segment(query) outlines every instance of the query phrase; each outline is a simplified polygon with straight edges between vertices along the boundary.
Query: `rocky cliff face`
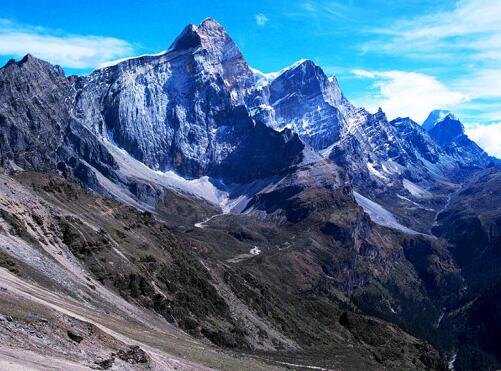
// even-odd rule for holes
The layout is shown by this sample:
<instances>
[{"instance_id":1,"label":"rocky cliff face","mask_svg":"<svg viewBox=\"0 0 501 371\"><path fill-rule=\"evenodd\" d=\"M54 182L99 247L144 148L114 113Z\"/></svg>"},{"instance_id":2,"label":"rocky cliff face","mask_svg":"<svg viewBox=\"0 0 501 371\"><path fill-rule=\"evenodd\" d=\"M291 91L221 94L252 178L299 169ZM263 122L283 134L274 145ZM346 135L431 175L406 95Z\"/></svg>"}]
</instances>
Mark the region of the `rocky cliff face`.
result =
<instances>
[{"instance_id":1,"label":"rocky cliff face","mask_svg":"<svg viewBox=\"0 0 501 371\"><path fill-rule=\"evenodd\" d=\"M199 26L190 25L181 34L165 54L154 58L146 57L130 60L93 72L82 86L75 105L75 116L97 135L124 149L134 157L155 170L174 170L182 176L197 178L204 175L220 177L229 182L248 182L256 179L275 175L282 168L301 161L303 147L298 138L288 134L276 136L273 130L257 125L249 115L245 107L240 105L242 98L240 92L252 85L253 77L239 50L220 25L211 20L206 20ZM234 166L235 159L247 157L245 172ZM267 158L266 163L258 160L260 155ZM274 156L282 163L273 160Z\"/></svg>"},{"instance_id":2,"label":"rocky cliff face","mask_svg":"<svg viewBox=\"0 0 501 371\"><path fill-rule=\"evenodd\" d=\"M407 119L399 119L389 122L382 111L373 114L353 107L343 95L335 78L326 76L320 68L307 59L277 73L265 75L250 69L238 48L221 26L210 18L198 26L188 25L164 54L129 59L97 70L87 77L67 80L60 70L32 57L25 58L32 63L11 63L2 70L10 93L3 96L5 106L18 111L3 115L17 124L6 123L2 126L6 140L2 160L8 162L14 157L22 162L29 161L25 168L39 168L46 158L101 192L113 194L104 179L127 188L138 181L137 171L131 174L132 165L117 153L118 148L126 151L127 155L155 171L172 171L184 178L195 179L205 176L216 179L226 184L246 184L283 175L304 163L318 162L320 167L325 167L315 150L346 168L354 186L366 196L374 197L391 187L412 202L440 183L443 178L452 178L459 168L484 165L488 162L486 155L462 134L462 125L449 128L447 115L437 116L442 120L440 124L429 122L431 136ZM37 113L36 103L12 104L25 93L23 81L39 87L54 83L58 86L55 97L45 88L41 96L48 104L54 100L57 112L43 112L37 121L46 123L29 129L19 118ZM43 137L58 136L56 141L40 141L38 155L28 154L22 156L35 130L43 131ZM452 137L445 143L440 130ZM278 135L274 130L287 130ZM454 127L461 131L455 134Z\"/></svg>"},{"instance_id":3,"label":"rocky cliff face","mask_svg":"<svg viewBox=\"0 0 501 371\"><path fill-rule=\"evenodd\" d=\"M0 70L0 159L2 166L7 166L45 170L53 169L57 165L56 152L63 142L64 134L68 126L75 92L71 82L64 74L61 68L27 55L18 62L11 60Z\"/></svg>"},{"instance_id":4,"label":"rocky cliff face","mask_svg":"<svg viewBox=\"0 0 501 371\"><path fill-rule=\"evenodd\" d=\"M10 133L2 160L10 165L10 158L22 159L22 169L57 169L105 195L110 195L131 204L156 208L158 197L163 197L166 187L205 198L219 206L231 194L248 200L265 185L289 174L300 166L318 162L321 169L327 161L303 144L296 134L287 130L279 133L260 122L254 120L243 103L247 91L254 87L255 78L236 46L219 24L209 18L199 26L188 25L165 54L131 59L94 71L90 76L66 79L62 71L32 57L27 57L28 64L12 62L2 70L10 94L4 95L5 106L18 111L9 113L9 121L2 126L5 133ZM24 117L40 110L36 101L28 99L23 106L17 107L15 98L23 95L25 81L40 88L40 98L54 105L58 111L43 111L35 127L28 128ZM44 131L48 129L37 150L28 154L23 152L30 140L41 137L36 130ZM199 179L206 176L208 190L190 184L190 179ZM239 191L232 191L231 184L249 184L260 181L261 186L238 187ZM333 174L325 174L337 180L338 174L335 169ZM24 133L22 139L16 140L19 130ZM26 71L11 73L22 66ZM58 95L54 98L50 94L57 89ZM21 142L8 152L9 148L16 142ZM48 90L49 83L59 84ZM49 135L57 138L50 142ZM336 168L327 166L331 171Z\"/></svg>"},{"instance_id":5,"label":"rocky cliff face","mask_svg":"<svg viewBox=\"0 0 501 371\"><path fill-rule=\"evenodd\" d=\"M304 142L346 169L355 189L398 215L401 220L419 229L429 231L431 211L440 208L449 192L466 176L496 160L487 156L480 148L466 137L459 121L454 125L448 125L443 130L450 140L447 144L443 143L438 132L443 124L436 126L437 122L454 116L447 111L434 111L427 120L426 127L433 130L427 131L408 118L398 118L389 123L383 111L371 114L362 108L354 108L343 95L334 77L327 77L321 69L310 60L302 60L276 73L264 74L255 70L255 88L244 92L246 104L253 118L279 130L287 128L297 133ZM410 207L414 209L411 216L408 212ZM417 226L412 220L418 220Z\"/></svg>"}]
</instances>

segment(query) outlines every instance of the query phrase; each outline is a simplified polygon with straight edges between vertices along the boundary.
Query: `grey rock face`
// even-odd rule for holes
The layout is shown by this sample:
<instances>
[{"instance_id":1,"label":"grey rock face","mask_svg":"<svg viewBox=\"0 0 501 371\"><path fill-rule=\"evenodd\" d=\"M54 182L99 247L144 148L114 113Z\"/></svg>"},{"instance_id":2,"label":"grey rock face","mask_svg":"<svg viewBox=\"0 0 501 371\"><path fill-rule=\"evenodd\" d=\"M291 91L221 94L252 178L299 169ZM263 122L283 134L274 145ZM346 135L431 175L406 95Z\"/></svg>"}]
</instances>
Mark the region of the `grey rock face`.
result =
<instances>
[{"instance_id":1,"label":"grey rock face","mask_svg":"<svg viewBox=\"0 0 501 371\"><path fill-rule=\"evenodd\" d=\"M436 163L442 160L441 157L443 154L440 148L426 132L414 121L408 118L397 118L397 119L390 121L389 124L397 134L401 140L401 143L407 154L414 160L422 158L432 163Z\"/></svg>"},{"instance_id":2,"label":"grey rock face","mask_svg":"<svg viewBox=\"0 0 501 371\"><path fill-rule=\"evenodd\" d=\"M278 135L270 128L256 125L241 102L243 98L242 92L253 84L253 75L233 41L215 21L208 19L199 26L189 25L175 41L168 52L156 58L147 57L134 59L93 72L83 84L76 101L75 110L76 119L95 134L116 144L153 169L164 171L172 169L183 176L196 178L205 175L222 177L228 181L247 182L259 177L271 176L284 167L301 161L303 146L297 137L290 135ZM247 164L245 171L234 160L245 159Z\"/></svg>"},{"instance_id":3,"label":"grey rock face","mask_svg":"<svg viewBox=\"0 0 501 371\"><path fill-rule=\"evenodd\" d=\"M65 77L61 68L27 55L18 62L11 60L0 71L0 159L2 166L9 166L41 170L47 170L55 167L56 163L55 153L63 141L64 133L68 125L74 94L71 82Z\"/></svg>"},{"instance_id":4,"label":"grey rock face","mask_svg":"<svg viewBox=\"0 0 501 371\"><path fill-rule=\"evenodd\" d=\"M416 179L425 179L430 175L429 170L430 164L435 170L437 165L442 171L446 171L450 165L443 152L421 127L408 118L394 120L389 122L381 109L375 114L371 114L363 109L358 109L348 117L348 125L339 141L333 144L325 153L330 158L347 168L352 176L354 184L359 188L374 187L378 185L385 186L398 186L404 177Z\"/></svg>"},{"instance_id":5,"label":"grey rock face","mask_svg":"<svg viewBox=\"0 0 501 371\"><path fill-rule=\"evenodd\" d=\"M117 167L113 159L97 138L79 123L72 120L73 106L77 92L78 80L73 77L67 78L61 68L28 55L18 62L10 61L0 71L1 108L0 117L0 160L2 166L17 169L45 171L60 171L74 179L79 179L91 188L98 190L99 186L94 174L87 166L92 165L111 178L116 180L116 176L113 172Z\"/></svg>"},{"instance_id":6,"label":"grey rock face","mask_svg":"<svg viewBox=\"0 0 501 371\"><path fill-rule=\"evenodd\" d=\"M245 61L243 56L239 49L220 24L211 18L207 18L198 27L194 25L188 25L169 48L169 51L183 51L200 48L204 50L204 57L198 63L205 62L205 68L212 71L220 74L223 79L225 85L230 92L233 99L239 103L243 103L243 98L241 92L253 87L254 83L254 75Z\"/></svg>"},{"instance_id":7,"label":"grey rock face","mask_svg":"<svg viewBox=\"0 0 501 371\"><path fill-rule=\"evenodd\" d=\"M9 161L10 157L23 158L28 169L58 170L104 195L110 195L133 205L144 203L154 207L163 187L172 185L204 197L208 194L212 203L217 194L217 187L235 183L244 184L260 180L261 188L269 182L289 175L305 164L328 162L310 149L290 130L279 132L253 119L242 102L248 89L254 86L254 76L243 59L238 49L221 27L213 20L206 20L199 26L188 26L165 54L127 60L93 72L90 76L66 79L60 69L31 57L33 66L9 79L11 94L4 96L6 106L16 108L16 98L22 95L23 84L27 79L35 86L50 85L51 78L64 85L58 100L65 104L54 104L60 111L47 110L36 129L26 127L20 118L32 111L38 102L32 99L26 99L26 105L9 116L16 119L12 126L23 130L26 142L39 137L38 128L51 127L50 134L56 137L55 141L44 138L37 151L29 155L22 152L24 148L34 148L30 141L23 146L3 147L2 161ZM209 190L188 184L190 179L203 177L220 182L215 186L206 180ZM246 198L250 199L260 187L243 187ZM12 62L1 71L5 74L18 65ZM328 177L337 179L337 171L332 170ZM305 185L294 187L294 192L299 192ZM166 171L174 171L176 175L164 175ZM9 127L3 124L2 128L6 133ZM12 138L7 138L8 143L16 143ZM43 95L43 99L47 101L52 97Z\"/></svg>"},{"instance_id":8,"label":"grey rock face","mask_svg":"<svg viewBox=\"0 0 501 371\"><path fill-rule=\"evenodd\" d=\"M341 129L345 124L345 114L354 108L343 95L335 78L328 78L319 66L315 65L311 60L303 60L286 69L270 76L261 76L261 80L270 79L267 83L259 82L256 88L246 100L254 117L265 122L270 126L278 130L288 128L299 134L300 138L315 149L320 150L338 140ZM259 75L255 78L259 80Z\"/></svg>"},{"instance_id":9,"label":"grey rock face","mask_svg":"<svg viewBox=\"0 0 501 371\"><path fill-rule=\"evenodd\" d=\"M462 126L450 112L441 110L432 112L423 128L408 118L399 118L389 122L381 109L375 114L371 114L362 108L358 109L352 106L342 93L334 77L328 78L319 67L310 61L300 61L295 64L277 73L263 74L256 71L256 89L247 97L246 102L253 117L279 130L289 128L298 134L303 141L345 168L351 176L354 187L369 195L379 188L379 193L392 189L391 193L399 192L411 197L415 196L403 184L410 181L421 185L424 189L443 186L445 179L457 181L478 168L487 166L493 159L488 157L479 147L465 136ZM448 118L457 122L456 130L452 127L439 134L443 125L436 122L447 122ZM445 144L441 137L446 134L454 138L447 139Z\"/></svg>"}]
</instances>

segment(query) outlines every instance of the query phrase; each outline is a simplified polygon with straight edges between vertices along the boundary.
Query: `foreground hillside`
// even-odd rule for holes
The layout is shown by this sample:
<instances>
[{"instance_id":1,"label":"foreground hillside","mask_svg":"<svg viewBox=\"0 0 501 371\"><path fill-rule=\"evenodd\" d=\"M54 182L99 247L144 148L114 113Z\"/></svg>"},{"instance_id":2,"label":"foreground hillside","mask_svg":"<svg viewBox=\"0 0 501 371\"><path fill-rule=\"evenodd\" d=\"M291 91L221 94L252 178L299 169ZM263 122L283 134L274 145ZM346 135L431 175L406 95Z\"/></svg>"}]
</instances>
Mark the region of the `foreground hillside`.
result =
<instances>
[{"instance_id":1,"label":"foreground hillside","mask_svg":"<svg viewBox=\"0 0 501 371\"><path fill-rule=\"evenodd\" d=\"M78 365L91 367L168 368L199 368L203 366L227 369L256 369L281 365L286 359L301 364L321 364L348 369L384 366L391 369L412 368L440 368L438 353L429 346L388 323L361 315L348 303L321 300L313 294L300 301L291 294L280 292L249 273L209 258L200 259L207 247L203 242L177 234L151 216L110 200L102 199L58 177L24 172L11 176L2 174L1 213L1 316L2 359L20 366L44 365L43 357L51 357L55 367L62 369ZM213 344L240 351L228 353L216 349Z\"/></svg>"}]
</instances>

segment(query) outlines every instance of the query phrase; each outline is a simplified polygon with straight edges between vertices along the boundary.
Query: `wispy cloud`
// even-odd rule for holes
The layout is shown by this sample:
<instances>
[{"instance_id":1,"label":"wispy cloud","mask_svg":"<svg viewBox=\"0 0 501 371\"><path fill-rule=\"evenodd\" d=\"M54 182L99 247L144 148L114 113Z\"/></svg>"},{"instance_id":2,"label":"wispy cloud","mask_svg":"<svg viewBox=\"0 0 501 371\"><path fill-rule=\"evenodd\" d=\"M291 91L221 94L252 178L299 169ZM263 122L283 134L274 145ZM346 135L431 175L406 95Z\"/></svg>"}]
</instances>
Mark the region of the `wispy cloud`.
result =
<instances>
[{"instance_id":1,"label":"wispy cloud","mask_svg":"<svg viewBox=\"0 0 501 371\"><path fill-rule=\"evenodd\" d=\"M269 23L269 18L264 15L265 14L260 13L255 15L256 24L259 26L264 26L268 21Z\"/></svg>"},{"instance_id":2,"label":"wispy cloud","mask_svg":"<svg viewBox=\"0 0 501 371\"><path fill-rule=\"evenodd\" d=\"M501 98L501 60L497 68L481 68L456 80L452 84L455 88L459 89L467 93L470 98ZM498 102L498 107L501 106Z\"/></svg>"},{"instance_id":3,"label":"wispy cloud","mask_svg":"<svg viewBox=\"0 0 501 371\"><path fill-rule=\"evenodd\" d=\"M75 35L63 34L53 30L15 23L9 20L0 19L0 55L21 57L28 53L52 63L71 68L80 69L86 69L95 67L107 61L132 54L134 47L126 41L117 38L92 35Z\"/></svg>"},{"instance_id":4,"label":"wispy cloud","mask_svg":"<svg viewBox=\"0 0 501 371\"><path fill-rule=\"evenodd\" d=\"M368 31L370 38L358 46L362 52L380 57L385 55L400 61L408 59L414 66L418 60L421 65L440 67L442 71L440 75L447 85L433 88L429 95L409 96L410 102L402 105L412 107L413 105L425 107L432 103L430 97L436 99L432 108L439 108L455 106L461 112L461 106L456 104L467 101L476 105L476 114L492 118L493 112L489 102L496 100L498 105L501 97L501 19L501 8L499 0L459 0L451 8L411 17L396 19L383 28L373 28ZM389 98L390 101L399 102L407 98L405 92L401 97ZM394 82L387 82L380 87L393 86ZM435 84L425 84L431 88ZM413 113L418 117L416 108ZM382 99L388 98L381 94ZM501 117L495 117L497 122ZM382 78L381 74L375 78ZM421 78L421 82L427 81Z\"/></svg>"},{"instance_id":5,"label":"wispy cloud","mask_svg":"<svg viewBox=\"0 0 501 371\"><path fill-rule=\"evenodd\" d=\"M312 1L307 1L299 4L299 8L303 11L303 15L308 16L320 17L325 18L346 18L349 9L346 5L341 2L333 1L324 2Z\"/></svg>"},{"instance_id":6,"label":"wispy cloud","mask_svg":"<svg viewBox=\"0 0 501 371\"><path fill-rule=\"evenodd\" d=\"M452 91L434 77L421 73L400 71L396 70L392 71L376 71L354 70L353 73L356 77L374 80L371 91L356 102L366 106L370 110L374 110L380 106L387 114L389 118L404 117L410 117L418 122L422 122L426 117L430 111L438 107L445 108L452 108L468 99L465 95L456 91Z\"/></svg>"},{"instance_id":7,"label":"wispy cloud","mask_svg":"<svg viewBox=\"0 0 501 371\"><path fill-rule=\"evenodd\" d=\"M449 10L394 22L389 28L372 29L372 33L388 37L369 44L370 47L389 52L400 53L430 52L451 53L467 50L478 53L482 53L494 50L500 51L501 43L501 8L498 0L463 0L457 2L453 9ZM499 54L489 54L497 59ZM475 58L477 56L474 52L471 57Z\"/></svg>"},{"instance_id":8,"label":"wispy cloud","mask_svg":"<svg viewBox=\"0 0 501 371\"><path fill-rule=\"evenodd\" d=\"M501 122L490 124L489 125L475 124L466 124L465 126L466 134L473 140L482 147L485 151L491 155L501 158Z\"/></svg>"}]
</instances>

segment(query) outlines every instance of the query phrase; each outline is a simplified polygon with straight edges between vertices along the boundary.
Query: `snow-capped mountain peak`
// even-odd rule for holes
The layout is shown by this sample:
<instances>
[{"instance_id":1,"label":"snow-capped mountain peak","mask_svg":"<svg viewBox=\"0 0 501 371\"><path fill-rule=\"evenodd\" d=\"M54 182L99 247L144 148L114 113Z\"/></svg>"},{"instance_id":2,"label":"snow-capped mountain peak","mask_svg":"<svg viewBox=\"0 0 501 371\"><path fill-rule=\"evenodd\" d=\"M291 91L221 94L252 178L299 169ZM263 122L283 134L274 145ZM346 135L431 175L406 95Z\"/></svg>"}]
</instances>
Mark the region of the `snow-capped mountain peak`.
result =
<instances>
[{"instance_id":1,"label":"snow-capped mountain peak","mask_svg":"<svg viewBox=\"0 0 501 371\"><path fill-rule=\"evenodd\" d=\"M462 167L477 166L484 166L494 160L487 155L476 143L469 139L465 133L464 127L460 120L453 114L449 111L443 110L437 110L431 112L428 118L422 126L439 146L450 156L458 161Z\"/></svg>"},{"instance_id":2,"label":"snow-capped mountain peak","mask_svg":"<svg viewBox=\"0 0 501 371\"><path fill-rule=\"evenodd\" d=\"M447 117L448 117L453 120L457 120L457 117L450 111L449 110L437 109L438 110L433 110L428 116L426 120L422 123L422 127L426 130L428 131L432 129L436 124L442 121Z\"/></svg>"}]
</instances>

